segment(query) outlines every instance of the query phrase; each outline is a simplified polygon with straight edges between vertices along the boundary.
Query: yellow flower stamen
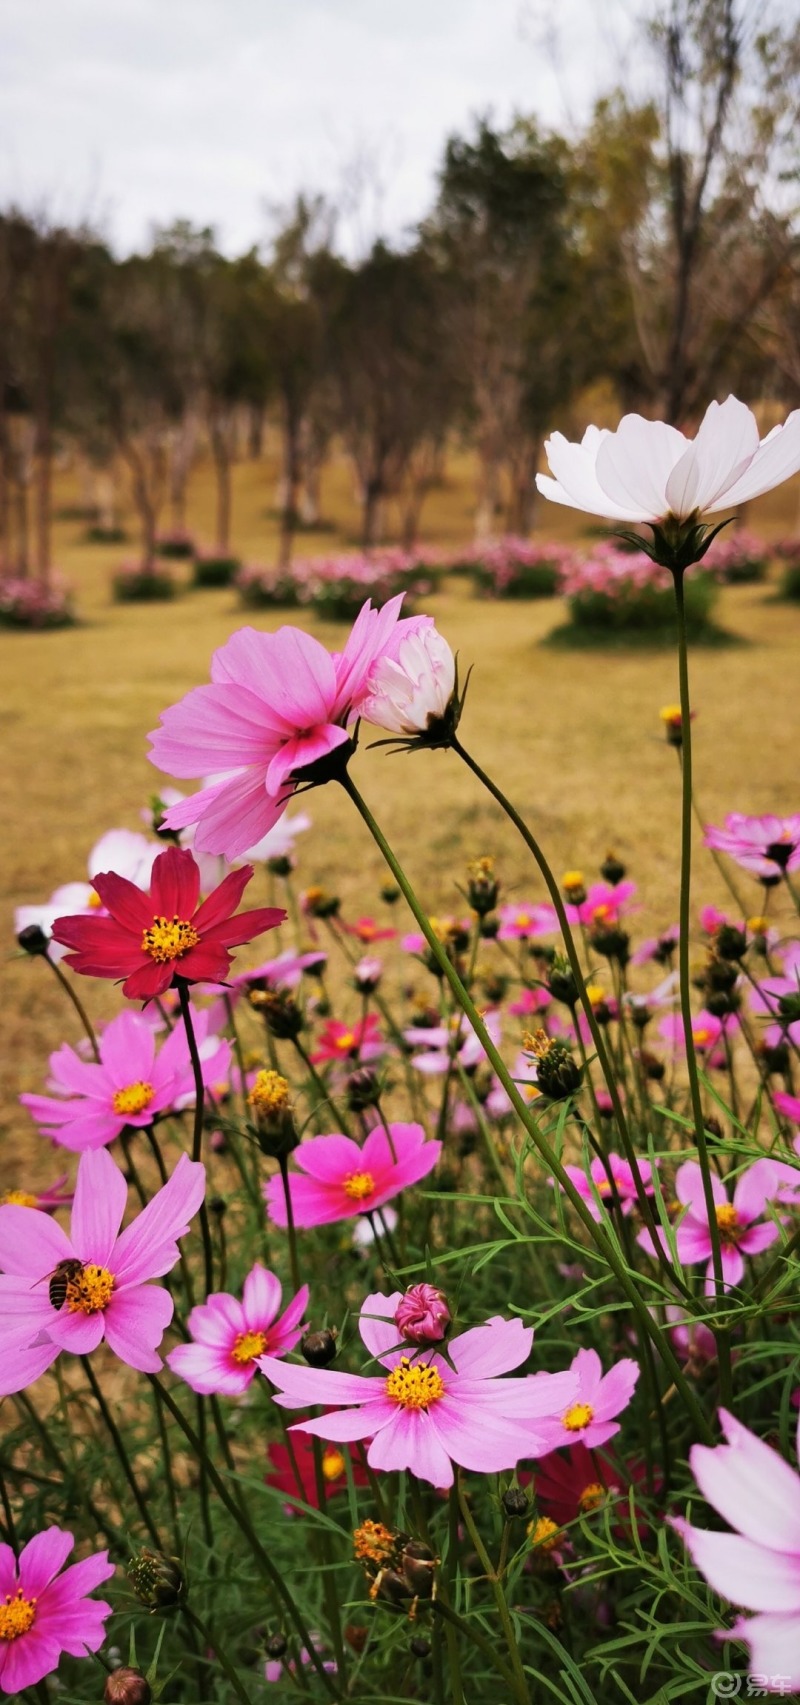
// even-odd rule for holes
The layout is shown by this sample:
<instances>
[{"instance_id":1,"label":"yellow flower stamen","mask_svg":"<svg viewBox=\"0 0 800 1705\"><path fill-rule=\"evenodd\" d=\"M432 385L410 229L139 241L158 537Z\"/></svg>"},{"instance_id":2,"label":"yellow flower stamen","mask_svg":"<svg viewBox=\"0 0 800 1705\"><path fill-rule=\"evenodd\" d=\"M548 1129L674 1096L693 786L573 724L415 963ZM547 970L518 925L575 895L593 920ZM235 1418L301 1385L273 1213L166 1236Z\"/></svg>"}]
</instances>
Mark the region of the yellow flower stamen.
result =
<instances>
[{"instance_id":1,"label":"yellow flower stamen","mask_svg":"<svg viewBox=\"0 0 800 1705\"><path fill-rule=\"evenodd\" d=\"M603 1505L606 1497L606 1489L602 1484L595 1482L587 1485L580 1494L578 1500L579 1509L583 1513L590 1513Z\"/></svg>"},{"instance_id":2,"label":"yellow flower stamen","mask_svg":"<svg viewBox=\"0 0 800 1705\"><path fill-rule=\"evenodd\" d=\"M155 916L151 927L143 932L142 941L142 948L156 963L163 964L180 958L198 943L200 938L192 923L175 915L171 920L163 916Z\"/></svg>"},{"instance_id":3,"label":"yellow flower stamen","mask_svg":"<svg viewBox=\"0 0 800 1705\"><path fill-rule=\"evenodd\" d=\"M757 935L765 935L769 927L769 921L764 915L757 915L747 919L747 927L750 932Z\"/></svg>"},{"instance_id":4,"label":"yellow flower stamen","mask_svg":"<svg viewBox=\"0 0 800 1705\"><path fill-rule=\"evenodd\" d=\"M328 1447L322 1454L322 1473L325 1480L331 1483L341 1478L345 1471L346 1463L344 1455L333 1447Z\"/></svg>"},{"instance_id":5,"label":"yellow flower stamen","mask_svg":"<svg viewBox=\"0 0 800 1705\"><path fill-rule=\"evenodd\" d=\"M348 1198L354 1201L363 1201L373 1193L375 1188L374 1176L368 1171L349 1173L343 1181L343 1189Z\"/></svg>"},{"instance_id":6,"label":"yellow flower stamen","mask_svg":"<svg viewBox=\"0 0 800 1705\"><path fill-rule=\"evenodd\" d=\"M346 1031L335 1038L334 1045L337 1050L344 1053L349 1053L358 1045L356 1036L353 1031Z\"/></svg>"},{"instance_id":7,"label":"yellow flower stamen","mask_svg":"<svg viewBox=\"0 0 800 1705\"><path fill-rule=\"evenodd\" d=\"M570 1432L577 1432L588 1426L592 1421L594 1414L594 1409L590 1404L578 1402L570 1406L561 1417L563 1426Z\"/></svg>"},{"instance_id":8,"label":"yellow flower stamen","mask_svg":"<svg viewBox=\"0 0 800 1705\"><path fill-rule=\"evenodd\" d=\"M260 1331L245 1331L236 1336L231 1352L233 1360L240 1366L245 1366L264 1353L267 1347L267 1335Z\"/></svg>"},{"instance_id":9,"label":"yellow flower stamen","mask_svg":"<svg viewBox=\"0 0 800 1705\"><path fill-rule=\"evenodd\" d=\"M381 1565L394 1554L395 1547L394 1534L383 1524L367 1520L353 1531L355 1557L357 1561L367 1561Z\"/></svg>"},{"instance_id":10,"label":"yellow flower stamen","mask_svg":"<svg viewBox=\"0 0 800 1705\"><path fill-rule=\"evenodd\" d=\"M11 1642L29 1631L35 1621L37 1603L37 1599L25 1599L20 1588L14 1596L6 1595L4 1602L0 1602L0 1641Z\"/></svg>"},{"instance_id":11,"label":"yellow flower stamen","mask_svg":"<svg viewBox=\"0 0 800 1705\"><path fill-rule=\"evenodd\" d=\"M720 1242L725 1246L735 1246L742 1229L739 1213L732 1203L722 1203L715 1206L715 1217L720 1236Z\"/></svg>"},{"instance_id":12,"label":"yellow flower stamen","mask_svg":"<svg viewBox=\"0 0 800 1705\"><path fill-rule=\"evenodd\" d=\"M672 704L662 707L659 714L661 721L668 725L680 725L682 714L680 705L676 704Z\"/></svg>"},{"instance_id":13,"label":"yellow flower stamen","mask_svg":"<svg viewBox=\"0 0 800 1705\"><path fill-rule=\"evenodd\" d=\"M538 1517L527 1526L527 1533L533 1547L546 1552L554 1551L560 1536L560 1530L558 1526L552 1519L545 1517Z\"/></svg>"},{"instance_id":14,"label":"yellow flower stamen","mask_svg":"<svg viewBox=\"0 0 800 1705\"><path fill-rule=\"evenodd\" d=\"M257 1074L248 1097L248 1103L255 1111L263 1113L279 1113L285 1111L289 1103L290 1089L288 1081L279 1073L271 1069L262 1069Z\"/></svg>"},{"instance_id":15,"label":"yellow flower stamen","mask_svg":"<svg viewBox=\"0 0 800 1705\"><path fill-rule=\"evenodd\" d=\"M93 889L86 900L87 907L91 909L99 909L103 907L103 902L99 894Z\"/></svg>"},{"instance_id":16,"label":"yellow flower stamen","mask_svg":"<svg viewBox=\"0 0 800 1705\"><path fill-rule=\"evenodd\" d=\"M16 1205L31 1208L37 1207L38 1199L33 1193L18 1189L12 1189L0 1195L0 1205Z\"/></svg>"},{"instance_id":17,"label":"yellow flower stamen","mask_svg":"<svg viewBox=\"0 0 800 1705\"><path fill-rule=\"evenodd\" d=\"M66 1300L69 1312L91 1315L106 1308L113 1293L115 1282L114 1275L105 1268L94 1264L86 1264L78 1276L68 1281Z\"/></svg>"},{"instance_id":18,"label":"yellow flower stamen","mask_svg":"<svg viewBox=\"0 0 800 1705\"><path fill-rule=\"evenodd\" d=\"M426 1410L445 1394L445 1385L436 1367L422 1363L412 1363L404 1356L387 1378L385 1386L386 1395L403 1407L414 1410Z\"/></svg>"},{"instance_id":19,"label":"yellow flower stamen","mask_svg":"<svg viewBox=\"0 0 800 1705\"><path fill-rule=\"evenodd\" d=\"M112 1105L115 1113L125 1116L137 1115L147 1109L153 1101L155 1091L153 1085L143 1080L137 1080L114 1092Z\"/></svg>"}]
</instances>

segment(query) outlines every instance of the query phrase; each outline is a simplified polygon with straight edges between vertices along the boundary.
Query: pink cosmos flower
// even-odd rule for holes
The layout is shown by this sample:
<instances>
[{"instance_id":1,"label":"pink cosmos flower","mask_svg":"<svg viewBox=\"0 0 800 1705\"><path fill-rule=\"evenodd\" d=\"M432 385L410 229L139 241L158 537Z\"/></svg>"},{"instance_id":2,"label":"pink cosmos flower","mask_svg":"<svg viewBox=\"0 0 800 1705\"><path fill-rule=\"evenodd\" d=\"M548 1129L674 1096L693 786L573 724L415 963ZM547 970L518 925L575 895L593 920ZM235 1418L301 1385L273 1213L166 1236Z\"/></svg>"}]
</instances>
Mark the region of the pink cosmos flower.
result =
<instances>
[{"instance_id":1,"label":"pink cosmos flower","mask_svg":"<svg viewBox=\"0 0 800 1705\"><path fill-rule=\"evenodd\" d=\"M759 1676L763 1686L782 1692L800 1688L800 1476L770 1447L723 1409L718 1411L727 1443L712 1447L693 1445L688 1459L704 1500L733 1528L734 1532L709 1532L693 1526L683 1519L673 1519L671 1525L681 1534L693 1560L714 1591L757 1615L738 1619L729 1631L721 1631L719 1637L740 1639L750 1647L749 1668Z\"/></svg>"},{"instance_id":2,"label":"pink cosmos flower","mask_svg":"<svg viewBox=\"0 0 800 1705\"><path fill-rule=\"evenodd\" d=\"M275 1274L257 1263L245 1279L241 1301L227 1293L214 1293L190 1312L188 1326L193 1342L178 1345L166 1358L169 1367L195 1391L202 1394L221 1393L230 1396L240 1396L247 1390L257 1370L256 1358L266 1353L280 1358L296 1346L305 1330L300 1324L308 1302L309 1286L302 1286L280 1317L281 1285Z\"/></svg>"},{"instance_id":3,"label":"pink cosmos flower","mask_svg":"<svg viewBox=\"0 0 800 1705\"><path fill-rule=\"evenodd\" d=\"M300 983L305 972L320 975L327 965L328 954L321 950L310 950L300 954L287 948L275 958L253 969L233 976L229 983L229 990L236 994L242 989L262 988L294 990Z\"/></svg>"},{"instance_id":4,"label":"pink cosmos flower","mask_svg":"<svg viewBox=\"0 0 800 1705\"><path fill-rule=\"evenodd\" d=\"M49 1188L39 1191L31 1191L20 1188L10 1187L0 1194L0 1206L9 1205L52 1211L59 1207L71 1205L73 1198L73 1192L68 1179L68 1174L64 1173L57 1178Z\"/></svg>"},{"instance_id":5,"label":"pink cosmos flower","mask_svg":"<svg viewBox=\"0 0 800 1705\"><path fill-rule=\"evenodd\" d=\"M455 692L456 671L455 660L450 647L436 629L432 619L427 618L399 643L394 654L379 657L370 672L367 694L362 705L362 715L375 726L399 737L426 733L445 717Z\"/></svg>"},{"instance_id":6,"label":"pink cosmos flower","mask_svg":"<svg viewBox=\"0 0 800 1705\"><path fill-rule=\"evenodd\" d=\"M622 917L631 910L630 902L637 893L637 884L629 879L614 885L602 881L592 884L586 894L586 898L578 905L566 905L566 911L569 922L574 925L579 923L590 929L601 929L616 926Z\"/></svg>"},{"instance_id":7,"label":"pink cosmos flower","mask_svg":"<svg viewBox=\"0 0 800 1705\"><path fill-rule=\"evenodd\" d=\"M597 1200L599 1196L603 1206L619 1207L624 1215L630 1214L637 1200L637 1186L632 1166L615 1152L608 1155L608 1171L599 1157L592 1158L588 1175L583 1168L565 1164L564 1169L581 1195L594 1219L600 1221L602 1217L602 1209ZM640 1160L638 1166L640 1185L648 1195L653 1194L652 1167L648 1161ZM613 1179L613 1189L608 1174L609 1170Z\"/></svg>"},{"instance_id":8,"label":"pink cosmos flower","mask_svg":"<svg viewBox=\"0 0 800 1705\"><path fill-rule=\"evenodd\" d=\"M744 1256L760 1253L779 1237L779 1226L771 1220L759 1223L767 1203L778 1200L782 1181L775 1164L766 1158L754 1163L739 1177L730 1202L723 1182L713 1173L711 1182L721 1249L721 1264L725 1288L739 1284L745 1272ZM675 1181L676 1198L688 1210L676 1227L676 1244L680 1262L687 1264L706 1261L706 1294L715 1294L711 1239L700 1166L695 1161L686 1161L678 1169ZM643 1229L636 1238L642 1248L653 1254L652 1233Z\"/></svg>"},{"instance_id":9,"label":"pink cosmos flower","mask_svg":"<svg viewBox=\"0 0 800 1705\"><path fill-rule=\"evenodd\" d=\"M406 1188L427 1176L439 1161L442 1145L439 1141L427 1140L422 1125L397 1123L372 1129L362 1147L351 1138L336 1133L308 1138L292 1153L292 1163L299 1171L288 1174L294 1222L300 1228L335 1222L375 1211ZM286 1204L281 1176L275 1173L263 1187L270 1218L279 1226L287 1226Z\"/></svg>"},{"instance_id":10,"label":"pink cosmos flower","mask_svg":"<svg viewBox=\"0 0 800 1705\"><path fill-rule=\"evenodd\" d=\"M57 1668L63 1652L79 1659L99 1650L105 1637L104 1623L113 1610L109 1603L86 1596L116 1572L105 1549L60 1572L75 1543L71 1533L52 1526L36 1534L22 1549L17 1562L10 1544L0 1543L0 1692L18 1697L24 1688L33 1687Z\"/></svg>"},{"instance_id":11,"label":"pink cosmos flower","mask_svg":"<svg viewBox=\"0 0 800 1705\"><path fill-rule=\"evenodd\" d=\"M159 1371L163 1363L155 1352L173 1315L174 1303L167 1289L146 1282L169 1272L178 1258L177 1239L185 1235L205 1193L205 1168L182 1154L170 1178L129 1226L119 1231L127 1203L126 1179L105 1148L81 1154L72 1212L70 1237L47 1213L11 1204L0 1208L0 1396L22 1390L48 1368L63 1348L77 1355L91 1354L104 1336L116 1356L143 1373ZM66 1294L51 1298L51 1282L60 1268Z\"/></svg>"},{"instance_id":12,"label":"pink cosmos flower","mask_svg":"<svg viewBox=\"0 0 800 1705\"><path fill-rule=\"evenodd\" d=\"M557 432L544 445L553 478L538 473L536 486L549 500L590 513L630 523L663 521L670 516L686 520L697 512L713 514L739 505L775 487L800 469L800 411L793 412L761 441L755 415L732 395L721 405L711 402L693 441L671 425L632 414L624 416L615 432L589 425L580 444L572 443Z\"/></svg>"},{"instance_id":13,"label":"pink cosmos flower","mask_svg":"<svg viewBox=\"0 0 800 1705\"><path fill-rule=\"evenodd\" d=\"M663 965L671 963L678 946L680 937L680 927L676 924L663 931L659 937L646 939L631 955L631 964L638 965L652 961Z\"/></svg>"},{"instance_id":14,"label":"pink cosmos flower","mask_svg":"<svg viewBox=\"0 0 800 1705\"><path fill-rule=\"evenodd\" d=\"M507 1005L510 1014L522 1017L530 1017L536 1013L544 1011L552 1002L552 996L547 988L526 988L522 989L518 997Z\"/></svg>"},{"instance_id":15,"label":"pink cosmos flower","mask_svg":"<svg viewBox=\"0 0 800 1705\"><path fill-rule=\"evenodd\" d=\"M708 825L705 832L705 846L726 853L743 868L769 882L779 881L784 873L800 869L800 812L784 818L773 815L751 817L741 813L732 813L726 817L724 829Z\"/></svg>"},{"instance_id":16,"label":"pink cosmos flower","mask_svg":"<svg viewBox=\"0 0 800 1705\"><path fill-rule=\"evenodd\" d=\"M291 1429L335 1442L370 1440L366 1458L375 1471L407 1469L437 1488L453 1485L453 1464L485 1474L513 1467L518 1460L543 1454L542 1421L561 1413L577 1393L577 1381L573 1373L541 1373L522 1379L509 1380L498 1377L520 1366L530 1353L534 1333L519 1321L496 1317L449 1340L447 1359L432 1349L409 1355L408 1345L399 1345L394 1316L403 1294L397 1291L390 1296L368 1295L362 1307L358 1328L370 1356L380 1361L383 1371L377 1376L352 1375L338 1370L315 1370L265 1356L259 1365L277 1389L274 1400L284 1407L308 1407L322 1403L340 1405L339 1412L304 1420Z\"/></svg>"},{"instance_id":17,"label":"pink cosmos flower","mask_svg":"<svg viewBox=\"0 0 800 1705\"><path fill-rule=\"evenodd\" d=\"M404 1040L413 1048L420 1048L420 1052L412 1054L411 1064L425 1075L436 1075L448 1072L455 1061L464 1071L471 1072L486 1057L482 1045L463 1015L459 1015L450 1026L428 1027L411 1027L403 1032ZM484 1013L486 1029L495 1045L499 1045L501 1033L500 1015L494 1008Z\"/></svg>"},{"instance_id":18,"label":"pink cosmos flower","mask_svg":"<svg viewBox=\"0 0 800 1705\"><path fill-rule=\"evenodd\" d=\"M773 1097L776 1110L781 1113L794 1124L800 1126L800 1098L785 1092L776 1092Z\"/></svg>"},{"instance_id":19,"label":"pink cosmos flower","mask_svg":"<svg viewBox=\"0 0 800 1705\"><path fill-rule=\"evenodd\" d=\"M666 1305L665 1314L670 1330L671 1341L682 1363L686 1365L688 1372L696 1377L717 1361L717 1344L713 1333L707 1325L688 1316L677 1305Z\"/></svg>"},{"instance_id":20,"label":"pink cosmos flower","mask_svg":"<svg viewBox=\"0 0 800 1705\"><path fill-rule=\"evenodd\" d=\"M163 1111L193 1104L195 1093L194 1075L183 1021L179 1019L158 1053L153 1026L140 1014L125 1010L106 1027L99 1038L100 1063L82 1058L80 1053L65 1043L50 1056L50 1095L26 1094L19 1096L47 1137L74 1151L99 1148L112 1142L126 1127L146 1127ZM208 1085L227 1076L231 1055L230 1043L209 1033L209 1017L206 1011L192 1011L204 1082Z\"/></svg>"},{"instance_id":21,"label":"pink cosmos flower","mask_svg":"<svg viewBox=\"0 0 800 1705\"><path fill-rule=\"evenodd\" d=\"M367 693L370 674L379 657L394 654L403 639L425 619L400 620L402 593L375 611L368 599L358 616L343 652L332 657L314 637L288 625L271 634L244 627L212 656L210 685L192 690L185 698L162 713L161 726L151 734L151 761L166 772L181 777L203 777L210 771L228 770L232 773L167 811L166 825L173 830L197 823L196 847L233 859L261 840L279 819L301 772L325 759L348 741L347 725L356 719Z\"/></svg>"},{"instance_id":22,"label":"pink cosmos flower","mask_svg":"<svg viewBox=\"0 0 800 1705\"><path fill-rule=\"evenodd\" d=\"M108 917L63 917L53 924L54 938L73 950L65 958L78 973L106 978L124 977L123 992L128 998L149 1000L167 991L176 975L190 982L224 982L231 962L230 949L283 922L288 914L280 908L262 908L232 916L253 873L251 865L232 872L200 905L200 870L191 852L171 846L155 860L148 894L112 873L97 876L93 884L108 913Z\"/></svg>"},{"instance_id":23,"label":"pink cosmos flower","mask_svg":"<svg viewBox=\"0 0 800 1705\"><path fill-rule=\"evenodd\" d=\"M723 1035L724 1027L730 1031L733 1027L730 1023L725 1027L722 1020L707 1010L703 1009L692 1017L692 1031L694 1046L697 1052L704 1053L713 1052ZM658 1031L662 1038L675 1050L682 1049L685 1044L683 1025L680 1014L672 1013L667 1015L659 1022Z\"/></svg>"},{"instance_id":24,"label":"pink cosmos flower","mask_svg":"<svg viewBox=\"0 0 800 1705\"><path fill-rule=\"evenodd\" d=\"M331 1061L342 1062L357 1060L363 1063L379 1058L387 1049L380 1032L380 1022L376 1014L368 1014L351 1025L335 1020L329 1020L319 1037L317 1048L311 1056L313 1064L323 1064Z\"/></svg>"},{"instance_id":25,"label":"pink cosmos flower","mask_svg":"<svg viewBox=\"0 0 800 1705\"><path fill-rule=\"evenodd\" d=\"M582 1349L576 1353L569 1371L577 1378L577 1389L562 1413L542 1421L540 1430L547 1441L547 1450L581 1442L590 1450L601 1446L620 1430L616 1418L629 1404L639 1376L638 1364L630 1358L622 1358L604 1376L599 1356L594 1350Z\"/></svg>"},{"instance_id":26,"label":"pink cosmos flower","mask_svg":"<svg viewBox=\"0 0 800 1705\"><path fill-rule=\"evenodd\" d=\"M543 934L552 933L558 929L558 921L553 907L547 904L536 904L522 901L514 904L507 904L500 907L498 912L499 924L497 939L502 941L527 940Z\"/></svg>"}]
</instances>

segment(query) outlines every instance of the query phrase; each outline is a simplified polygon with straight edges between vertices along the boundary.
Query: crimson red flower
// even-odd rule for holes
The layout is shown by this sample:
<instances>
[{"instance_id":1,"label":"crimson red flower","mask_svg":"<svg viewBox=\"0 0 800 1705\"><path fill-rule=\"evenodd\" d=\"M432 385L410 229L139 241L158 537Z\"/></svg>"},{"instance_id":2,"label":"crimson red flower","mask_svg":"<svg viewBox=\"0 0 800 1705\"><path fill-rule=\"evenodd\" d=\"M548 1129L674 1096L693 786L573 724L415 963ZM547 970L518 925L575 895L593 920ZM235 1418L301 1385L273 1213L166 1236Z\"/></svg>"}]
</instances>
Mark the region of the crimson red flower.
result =
<instances>
[{"instance_id":1,"label":"crimson red flower","mask_svg":"<svg viewBox=\"0 0 800 1705\"><path fill-rule=\"evenodd\" d=\"M200 868L190 851L171 846L154 860L149 893L111 872L96 876L92 884L109 916L83 915L58 918L53 925L53 938L72 950L65 958L77 973L106 978L125 978L122 991L128 998L148 1000L163 994L178 977L188 982L224 982L231 964L231 949L282 923L287 914L280 908L261 908L233 915L254 869L250 864L229 873L200 905Z\"/></svg>"},{"instance_id":2,"label":"crimson red flower","mask_svg":"<svg viewBox=\"0 0 800 1705\"><path fill-rule=\"evenodd\" d=\"M293 1433L291 1452L286 1444L269 1443L268 1458L271 1470L266 1476L266 1482L293 1498L300 1498L311 1507L319 1507L312 1439ZM364 1468L351 1445L324 1444L321 1455L322 1483L326 1500L336 1493L347 1489L346 1457L349 1455L355 1486L367 1485L368 1478Z\"/></svg>"},{"instance_id":3,"label":"crimson red flower","mask_svg":"<svg viewBox=\"0 0 800 1705\"><path fill-rule=\"evenodd\" d=\"M368 945L381 941L393 940L397 933L394 929L380 926L372 917L362 917L352 924L345 924L345 928L348 933L358 938L363 944Z\"/></svg>"},{"instance_id":4,"label":"crimson red flower","mask_svg":"<svg viewBox=\"0 0 800 1705\"><path fill-rule=\"evenodd\" d=\"M350 1025L337 1020L329 1020L319 1037L317 1050L311 1055L312 1063L319 1064L334 1061L351 1061L356 1058L363 1063L379 1058L385 1051L385 1044L380 1031L380 1022L376 1015L370 1014Z\"/></svg>"},{"instance_id":5,"label":"crimson red flower","mask_svg":"<svg viewBox=\"0 0 800 1705\"><path fill-rule=\"evenodd\" d=\"M589 1449L581 1442L565 1450L556 1450L538 1459L533 1477L524 1472L519 1477L522 1484L534 1480L537 1512L563 1526L577 1519L578 1515L589 1515L611 1499L621 1504L621 1522L615 1524L613 1530L617 1535L629 1531L627 1502L629 1482L640 1489L646 1478L645 1464L637 1460L629 1463L627 1472L623 1472L608 1456ZM638 1522L639 1532L644 1533L646 1529L643 1523ZM660 1490L660 1476L654 1490Z\"/></svg>"}]
</instances>

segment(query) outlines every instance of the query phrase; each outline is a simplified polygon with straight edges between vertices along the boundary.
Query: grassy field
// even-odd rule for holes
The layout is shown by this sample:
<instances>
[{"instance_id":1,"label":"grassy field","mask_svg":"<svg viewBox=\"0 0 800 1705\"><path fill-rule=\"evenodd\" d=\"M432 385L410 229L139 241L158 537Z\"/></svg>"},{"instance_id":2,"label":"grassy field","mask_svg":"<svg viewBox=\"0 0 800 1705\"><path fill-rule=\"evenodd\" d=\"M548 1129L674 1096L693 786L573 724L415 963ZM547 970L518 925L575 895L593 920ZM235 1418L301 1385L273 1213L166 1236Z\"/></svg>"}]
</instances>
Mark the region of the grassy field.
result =
<instances>
[{"instance_id":1,"label":"grassy field","mask_svg":"<svg viewBox=\"0 0 800 1705\"><path fill-rule=\"evenodd\" d=\"M55 560L74 588L83 624L75 630L39 635L0 632L5 810L2 904L7 950L0 966L5 1030L2 1096L9 1186L56 1170L15 1100L21 1090L41 1087L48 1053L61 1039L76 1040L77 1026L45 966L15 957L10 917L15 904L44 900L58 883L84 878L87 850L106 827L139 827L139 812L159 780L147 760L145 736L164 706L207 678L210 653L243 621L269 622L242 612L232 591L188 592L172 604L121 606L109 602L109 573L132 548L88 546L80 521L57 523ZM610 846L617 850L642 888L641 934L674 921L677 909L678 770L660 732L659 707L677 697L676 666L669 650L565 652L540 643L564 616L559 602L487 604L473 598L465 582L453 578L430 599L430 612L473 675L462 730L464 742L489 767L534 826L558 871L577 865L592 874ZM726 811L797 810L797 686L800 613L757 584L723 591L718 618L742 644L696 652L692 662L698 796L706 818L719 821ZM452 754L399 757L363 750L356 759L356 777L432 911L454 908L466 858L495 852L507 895L540 898L541 888L508 828ZM345 799L332 787L309 799L315 830L303 840L298 881L338 889L350 917L378 909L382 866ZM274 465L267 459L235 470L234 542L247 560L275 560ZM440 545L471 537L473 473L466 457L453 461L446 488L432 496L424 518L424 537ZM300 540L308 554L353 543L358 519L346 463L334 459L323 492L331 529ZM798 503L797 481L748 513L747 526L771 538L794 530ZM211 540L213 491L202 466L191 483L188 523L201 539ZM572 516L542 503L538 519L539 536L577 537ZM697 863L696 897L723 902L726 892L706 854ZM87 983L81 990L97 1017L119 1009L112 987ZM341 645L343 629L290 613L334 649ZM58 503L76 502L74 483L64 474L59 483Z\"/></svg>"}]
</instances>

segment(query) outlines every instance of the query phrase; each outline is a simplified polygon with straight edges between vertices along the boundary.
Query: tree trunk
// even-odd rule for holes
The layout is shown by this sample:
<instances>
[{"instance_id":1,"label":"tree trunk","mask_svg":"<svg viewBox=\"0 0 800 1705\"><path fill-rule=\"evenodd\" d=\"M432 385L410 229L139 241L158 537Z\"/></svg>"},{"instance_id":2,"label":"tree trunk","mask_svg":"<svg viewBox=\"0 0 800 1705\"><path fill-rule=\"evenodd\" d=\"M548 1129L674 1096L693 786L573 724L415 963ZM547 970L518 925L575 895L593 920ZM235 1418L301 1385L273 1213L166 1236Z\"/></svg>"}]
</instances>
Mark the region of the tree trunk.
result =
<instances>
[{"instance_id":1,"label":"tree trunk","mask_svg":"<svg viewBox=\"0 0 800 1705\"><path fill-rule=\"evenodd\" d=\"M216 547L221 555L228 555L230 548L231 512L232 498L231 466L229 448L224 433L218 429L212 429L211 439L216 481Z\"/></svg>"},{"instance_id":2,"label":"tree trunk","mask_svg":"<svg viewBox=\"0 0 800 1705\"><path fill-rule=\"evenodd\" d=\"M49 419L40 420L39 426L35 472L35 511L36 565L38 577L44 585L48 584L51 567L52 456L52 439Z\"/></svg>"},{"instance_id":3,"label":"tree trunk","mask_svg":"<svg viewBox=\"0 0 800 1705\"><path fill-rule=\"evenodd\" d=\"M364 549L370 549L379 543L381 535L381 501L383 493L382 480L378 477L372 477L365 482L363 496L363 514L362 541Z\"/></svg>"},{"instance_id":4,"label":"tree trunk","mask_svg":"<svg viewBox=\"0 0 800 1705\"><path fill-rule=\"evenodd\" d=\"M279 549L279 567L286 568L290 565L298 519L298 505L302 474L302 462L300 442L300 424L295 418L292 412L288 410L284 425L284 482Z\"/></svg>"},{"instance_id":5,"label":"tree trunk","mask_svg":"<svg viewBox=\"0 0 800 1705\"><path fill-rule=\"evenodd\" d=\"M263 449L265 418L265 411L262 405L252 405L249 410L247 440L247 451L249 459L254 460L260 459L263 453Z\"/></svg>"},{"instance_id":6,"label":"tree trunk","mask_svg":"<svg viewBox=\"0 0 800 1705\"><path fill-rule=\"evenodd\" d=\"M29 571L29 516L27 483L23 477L21 467L16 469L16 490L15 494L16 524L16 561L17 573L20 578L27 579Z\"/></svg>"}]
</instances>

